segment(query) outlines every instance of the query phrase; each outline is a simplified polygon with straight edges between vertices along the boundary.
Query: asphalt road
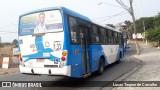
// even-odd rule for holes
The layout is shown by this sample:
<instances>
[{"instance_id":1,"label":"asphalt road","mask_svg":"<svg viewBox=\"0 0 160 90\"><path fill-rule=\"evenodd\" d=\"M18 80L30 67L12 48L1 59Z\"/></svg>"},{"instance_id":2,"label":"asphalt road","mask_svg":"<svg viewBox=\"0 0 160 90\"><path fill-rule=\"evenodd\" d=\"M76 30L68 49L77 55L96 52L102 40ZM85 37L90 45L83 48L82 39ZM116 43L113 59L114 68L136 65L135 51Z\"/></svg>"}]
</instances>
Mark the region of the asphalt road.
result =
<instances>
[{"instance_id":1,"label":"asphalt road","mask_svg":"<svg viewBox=\"0 0 160 90\"><path fill-rule=\"evenodd\" d=\"M140 64L138 63L136 59L131 57L134 53L135 55L135 47L132 45L130 45L130 47L126 52L126 57L118 64L113 64L105 68L105 73L104 71L103 75L96 75L94 72L91 77L84 79L68 78L69 77L59 76L54 76L40 75L42 76L36 75L29 75L17 73L15 73L4 75L0 75L0 81L63 81L61 82L66 81L66 83L70 81L75 82L82 81L112 81L117 79L122 76L126 73L128 72L138 65ZM90 83L85 83L85 85L84 86L84 82L79 82L80 85L82 85L82 87L74 87L74 84L73 87L51 87L35 88L0 88L0 90L31 90L62 90L82 90L80 89L87 90L99 90L104 89L102 88L106 86L97 87L85 87ZM106 82L105 86L106 85L107 85L108 82Z\"/></svg>"}]
</instances>

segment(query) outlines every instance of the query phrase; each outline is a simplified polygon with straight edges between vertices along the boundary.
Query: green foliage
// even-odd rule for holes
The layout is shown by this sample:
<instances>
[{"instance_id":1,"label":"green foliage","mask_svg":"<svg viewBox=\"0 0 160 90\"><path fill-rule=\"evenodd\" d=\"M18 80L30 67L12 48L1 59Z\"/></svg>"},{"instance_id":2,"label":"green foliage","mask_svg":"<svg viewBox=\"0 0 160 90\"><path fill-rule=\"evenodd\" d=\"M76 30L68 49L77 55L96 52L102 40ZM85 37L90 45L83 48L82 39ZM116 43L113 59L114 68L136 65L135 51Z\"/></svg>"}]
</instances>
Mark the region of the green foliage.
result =
<instances>
[{"instance_id":1,"label":"green foliage","mask_svg":"<svg viewBox=\"0 0 160 90\"><path fill-rule=\"evenodd\" d=\"M146 31L144 32L142 32L142 38L145 39L148 37L148 32Z\"/></svg>"},{"instance_id":2,"label":"green foliage","mask_svg":"<svg viewBox=\"0 0 160 90\"><path fill-rule=\"evenodd\" d=\"M0 48L4 47L4 44L2 43L0 43Z\"/></svg>"},{"instance_id":3,"label":"green foliage","mask_svg":"<svg viewBox=\"0 0 160 90\"><path fill-rule=\"evenodd\" d=\"M15 38L12 43L13 46L14 44L14 47L18 47L18 42Z\"/></svg>"},{"instance_id":4,"label":"green foliage","mask_svg":"<svg viewBox=\"0 0 160 90\"><path fill-rule=\"evenodd\" d=\"M2 44L6 45L11 45L11 43L7 42Z\"/></svg>"},{"instance_id":5,"label":"green foliage","mask_svg":"<svg viewBox=\"0 0 160 90\"><path fill-rule=\"evenodd\" d=\"M112 24L105 24L108 26L112 27L113 28L117 28Z\"/></svg>"},{"instance_id":6,"label":"green foliage","mask_svg":"<svg viewBox=\"0 0 160 90\"><path fill-rule=\"evenodd\" d=\"M155 27L159 27L160 25L160 13L157 13L159 14L154 17L154 22L153 22L155 26Z\"/></svg>"},{"instance_id":7,"label":"green foliage","mask_svg":"<svg viewBox=\"0 0 160 90\"><path fill-rule=\"evenodd\" d=\"M160 13L157 13L159 14L153 17L144 17L137 20L136 21L136 28L138 33L140 33L144 32L144 27L145 25L145 30L151 30L155 28L155 27L159 27L160 25ZM144 26L143 24L144 22Z\"/></svg>"},{"instance_id":8,"label":"green foliage","mask_svg":"<svg viewBox=\"0 0 160 90\"><path fill-rule=\"evenodd\" d=\"M136 25L137 33L142 33L143 39L146 39L144 38L151 40L149 41L153 41L158 42L160 39L160 13L157 13L159 14L153 17L144 17L137 20L136 21ZM144 32L144 28L145 26L145 31L147 32Z\"/></svg>"},{"instance_id":9,"label":"green foliage","mask_svg":"<svg viewBox=\"0 0 160 90\"><path fill-rule=\"evenodd\" d=\"M144 28L145 25L145 30L148 30L154 28L155 24L154 26L154 19L155 21L154 17L144 17L142 18L138 19L140 20L136 20L136 28L138 33L140 33L144 32ZM144 23L144 27L143 24L143 22Z\"/></svg>"},{"instance_id":10,"label":"green foliage","mask_svg":"<svg viewBox=\"0 0 160 90\"><path fill-rule=\"evenodd\" d=\"M158 27L153 28L155 29L151 29L146 32L148 32L147 39L151 40L149 41L154 41L158 42L160 39L160 26Z\"/></svg>"},{"instance_id":11,"label":"green foliage","mask_svg":"<svg viewBox=\"0 0 160 90\"><path fill-rule=\"evenodd\" d=\"M131 22L126 20L124 23L128 26L130 26L132 23Z\"/></svg>"}]
</instances>

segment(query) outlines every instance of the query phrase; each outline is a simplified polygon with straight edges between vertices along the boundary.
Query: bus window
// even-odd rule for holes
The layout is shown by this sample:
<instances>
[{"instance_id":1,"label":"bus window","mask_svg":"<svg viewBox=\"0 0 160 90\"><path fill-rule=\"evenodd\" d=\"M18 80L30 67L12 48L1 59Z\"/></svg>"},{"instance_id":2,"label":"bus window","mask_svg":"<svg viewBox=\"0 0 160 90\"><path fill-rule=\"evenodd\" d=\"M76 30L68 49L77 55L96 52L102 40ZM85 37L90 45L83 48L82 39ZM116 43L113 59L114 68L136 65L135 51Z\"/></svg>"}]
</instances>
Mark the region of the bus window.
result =
<instances>
[{"instance_id":1,"label":"bus window","mask_svg":"<svg viewBox=\"0 0 160 90\"><path fill-rule=\"evenodd\" d=\"M112 44L115 44L115 37L114 33L116 32L112 31Z\"/></svg>"},{"instance_id":2,"label":"bus window","mask_svg":"<svg viewBox=\"0 0 160 90\"><path fill-rule=\"evenodd\" d=\"M70 33L71 43L76 44L74 43L79 43L78 34L78 25L76 19L72 17L69 17L69 23Z\"/></svg>"},{"instance_id":3,"label":"bus window","mask_svg":"<svg viewBox=\"0 0 160 90\"><path fill-rule=\"evenodd\" d=\"M115 32L114 32L115 44L118 44L118 34Z\"/></svg>"},{"instance_id":4,"label":"bus window","mask_svg":"<svg viewBox=\"0 0 160 90\"><path fill-rule=\"evenodd\" d=\"M113 40L112 31L109 30L108 32L109 40L109 44L113 44Z\"/></svg>"},{"instance_id":5,"label":"bus window","mask_svg":"<svg viewBox=\"0 0 160 90\"><path fill-rule=\"evenodd\" d=\"M108 45L109 41L109 36L107 28L106 30L106 42Z\"/></svg>"},{"instance_id":6,"label":"bus window","mask_svg":"<svg viewBox=\"0 0 160 90\"><path fill-rule=\"evenodd\" d=\"M118 37L119 41L119 45L122 46L122 38L123 40L122 34L119 34Z\"/></svg>"},{"instance_id":7,"label":"bus window","mask_svg":"<svg viewBox=\"0 0 160 90\"><path fill-rule=\"evenodd\" d=\"M100 42L103 44L105 44L107 40L106 34L106 30L104 28L100 28L100 33L101 31L100 38Z\"/></svg>"},{"instance_id":8,"label":"bus window","mask_svg":"<svg viewBox=\"0 0 160 90\"><path fill-rule=\"evenodd\" d=\"M99 40L98 27L94 25L92 26L91 35L91 40L92 44L95 44L99 43L100 40Z\"/></svg>"}]
</instances>

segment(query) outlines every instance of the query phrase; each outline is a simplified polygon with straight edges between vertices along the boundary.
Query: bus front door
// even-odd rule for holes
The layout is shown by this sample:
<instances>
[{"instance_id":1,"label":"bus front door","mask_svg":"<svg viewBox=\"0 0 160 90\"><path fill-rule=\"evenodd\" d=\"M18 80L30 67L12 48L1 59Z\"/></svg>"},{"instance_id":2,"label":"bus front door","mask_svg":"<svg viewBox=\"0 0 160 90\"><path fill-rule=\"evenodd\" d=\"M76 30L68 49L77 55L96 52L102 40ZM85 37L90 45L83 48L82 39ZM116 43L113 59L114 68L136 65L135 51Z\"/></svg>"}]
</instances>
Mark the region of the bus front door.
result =
<instances>
[{"instance_id":1,"label":"bus front door","mask_svg":"<svg viewBox=\"0 0 160 90\"><path fill-rule=\"evenodd\" d=\"M80 27L80 39L82 51L82 73L83 75L86 74L90 73L90 65L89 50L90 39L89 36L89 28L84 27Z\"/></svg>"}]
</instances>

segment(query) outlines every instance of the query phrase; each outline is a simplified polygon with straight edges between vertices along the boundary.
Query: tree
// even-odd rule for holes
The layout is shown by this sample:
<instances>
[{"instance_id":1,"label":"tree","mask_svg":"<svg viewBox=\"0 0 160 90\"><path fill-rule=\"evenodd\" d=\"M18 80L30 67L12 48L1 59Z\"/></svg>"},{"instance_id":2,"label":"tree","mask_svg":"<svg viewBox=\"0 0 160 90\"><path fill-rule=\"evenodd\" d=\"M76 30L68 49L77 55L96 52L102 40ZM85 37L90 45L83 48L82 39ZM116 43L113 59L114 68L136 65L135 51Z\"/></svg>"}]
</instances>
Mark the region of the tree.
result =
<instances>
[{"instance_id":1,"label":"tree","mask_svg":"<svg viewBox=\"0 0 160 90\"><path fill-rule=\"evenodd\" d=\"M158 27L153 28L155 29L148 30L148 33L147 38L151 41L159 42L160 38L160 26Z\"/></svg>"},{"instance_id":2,"label":"tree","mask_svg":"<svg viewBox=\"0 0 160 90\"><path fill-rule=\"evenodd\" d=\"M106 26L109 26L113 28L117 28L112 24L106 24Z\"/></svg>"},{"instance_id":3,"label":"tree","mask_svg":"<svg viewBox=\"0 0 160 90\"><path fill-rule=\"evenodd\" d=\"M127 20L123 22L126 24L126 28L127 32L126 32L130 41L131 37L132 39L132 34L134 33L133 28L133 23L132 25L131 21L127 21Z\"/></svg>"},{"instance_id":4,"label":"tree","mask_svg":"<svg viewBox=\"0 0 160 90\"><path fill-rule=\"evenodd\" d=\"M132 16L133 24L134 33L137 34L136 26L134 12L133 7L132 3L133 5L133 0L129 0L130 7L126 6L123 2L122 0L116 0L124 9L128 11L131 16ZM140 53L139 46L138 48L137 36L135 39L136 51L137 55L141 54Z\"/></svg>"},{"instance_id":5,"label":"tree","mask_svg":"<svg viewBox=\"0 0 160 90\"><path fill-rule=\"evenodd\" d=\"M2 43L0 43L0 48L4 47L4 44Z\"/></svg>"},{"instance_id":6,"label":"tree","mask_svg":"<svg viewBox=\"0 0 160 90\"><path fill-rule=\"evenodd\" d=\"M131 21L127 20L123 22L127 25L127 27L131 25L132 24Z\"/></svg>"},{"instance_id":7,"label":"tree","mask_svg":"<svg viewBox=\"0 0 160 90\"><path fill-rule=\"evenodd\" d=\"M160 13L157 13L159 14L154 17L154 22L153 22L155 27L156 27L160 26Z\"/></svg>"},{"instance_id":8,"label":"tree","mask_svg":"<svg viewBox=\"0 0 160 90\"><path fill-rule=\"evenodd\" d=\"M155 24L154 26L154 17L143 17L137 20L136 21L136 26L137 24L136 28L138 33L140 33L144 32L143 26L144 28L143 23L144 23L146 31L147 30L154 28Z\"/></svg>"},{"instance_id":9,"label":"tree","mask_svg":"<svg viewBox=\"0 0 160 90\"><path fill-rule=\"evenodd\" d=\"M18 47L18 43L17 39L14 39L12 43L13 46L14 44L14 47Z\"/></svg>"}]
</instances>

